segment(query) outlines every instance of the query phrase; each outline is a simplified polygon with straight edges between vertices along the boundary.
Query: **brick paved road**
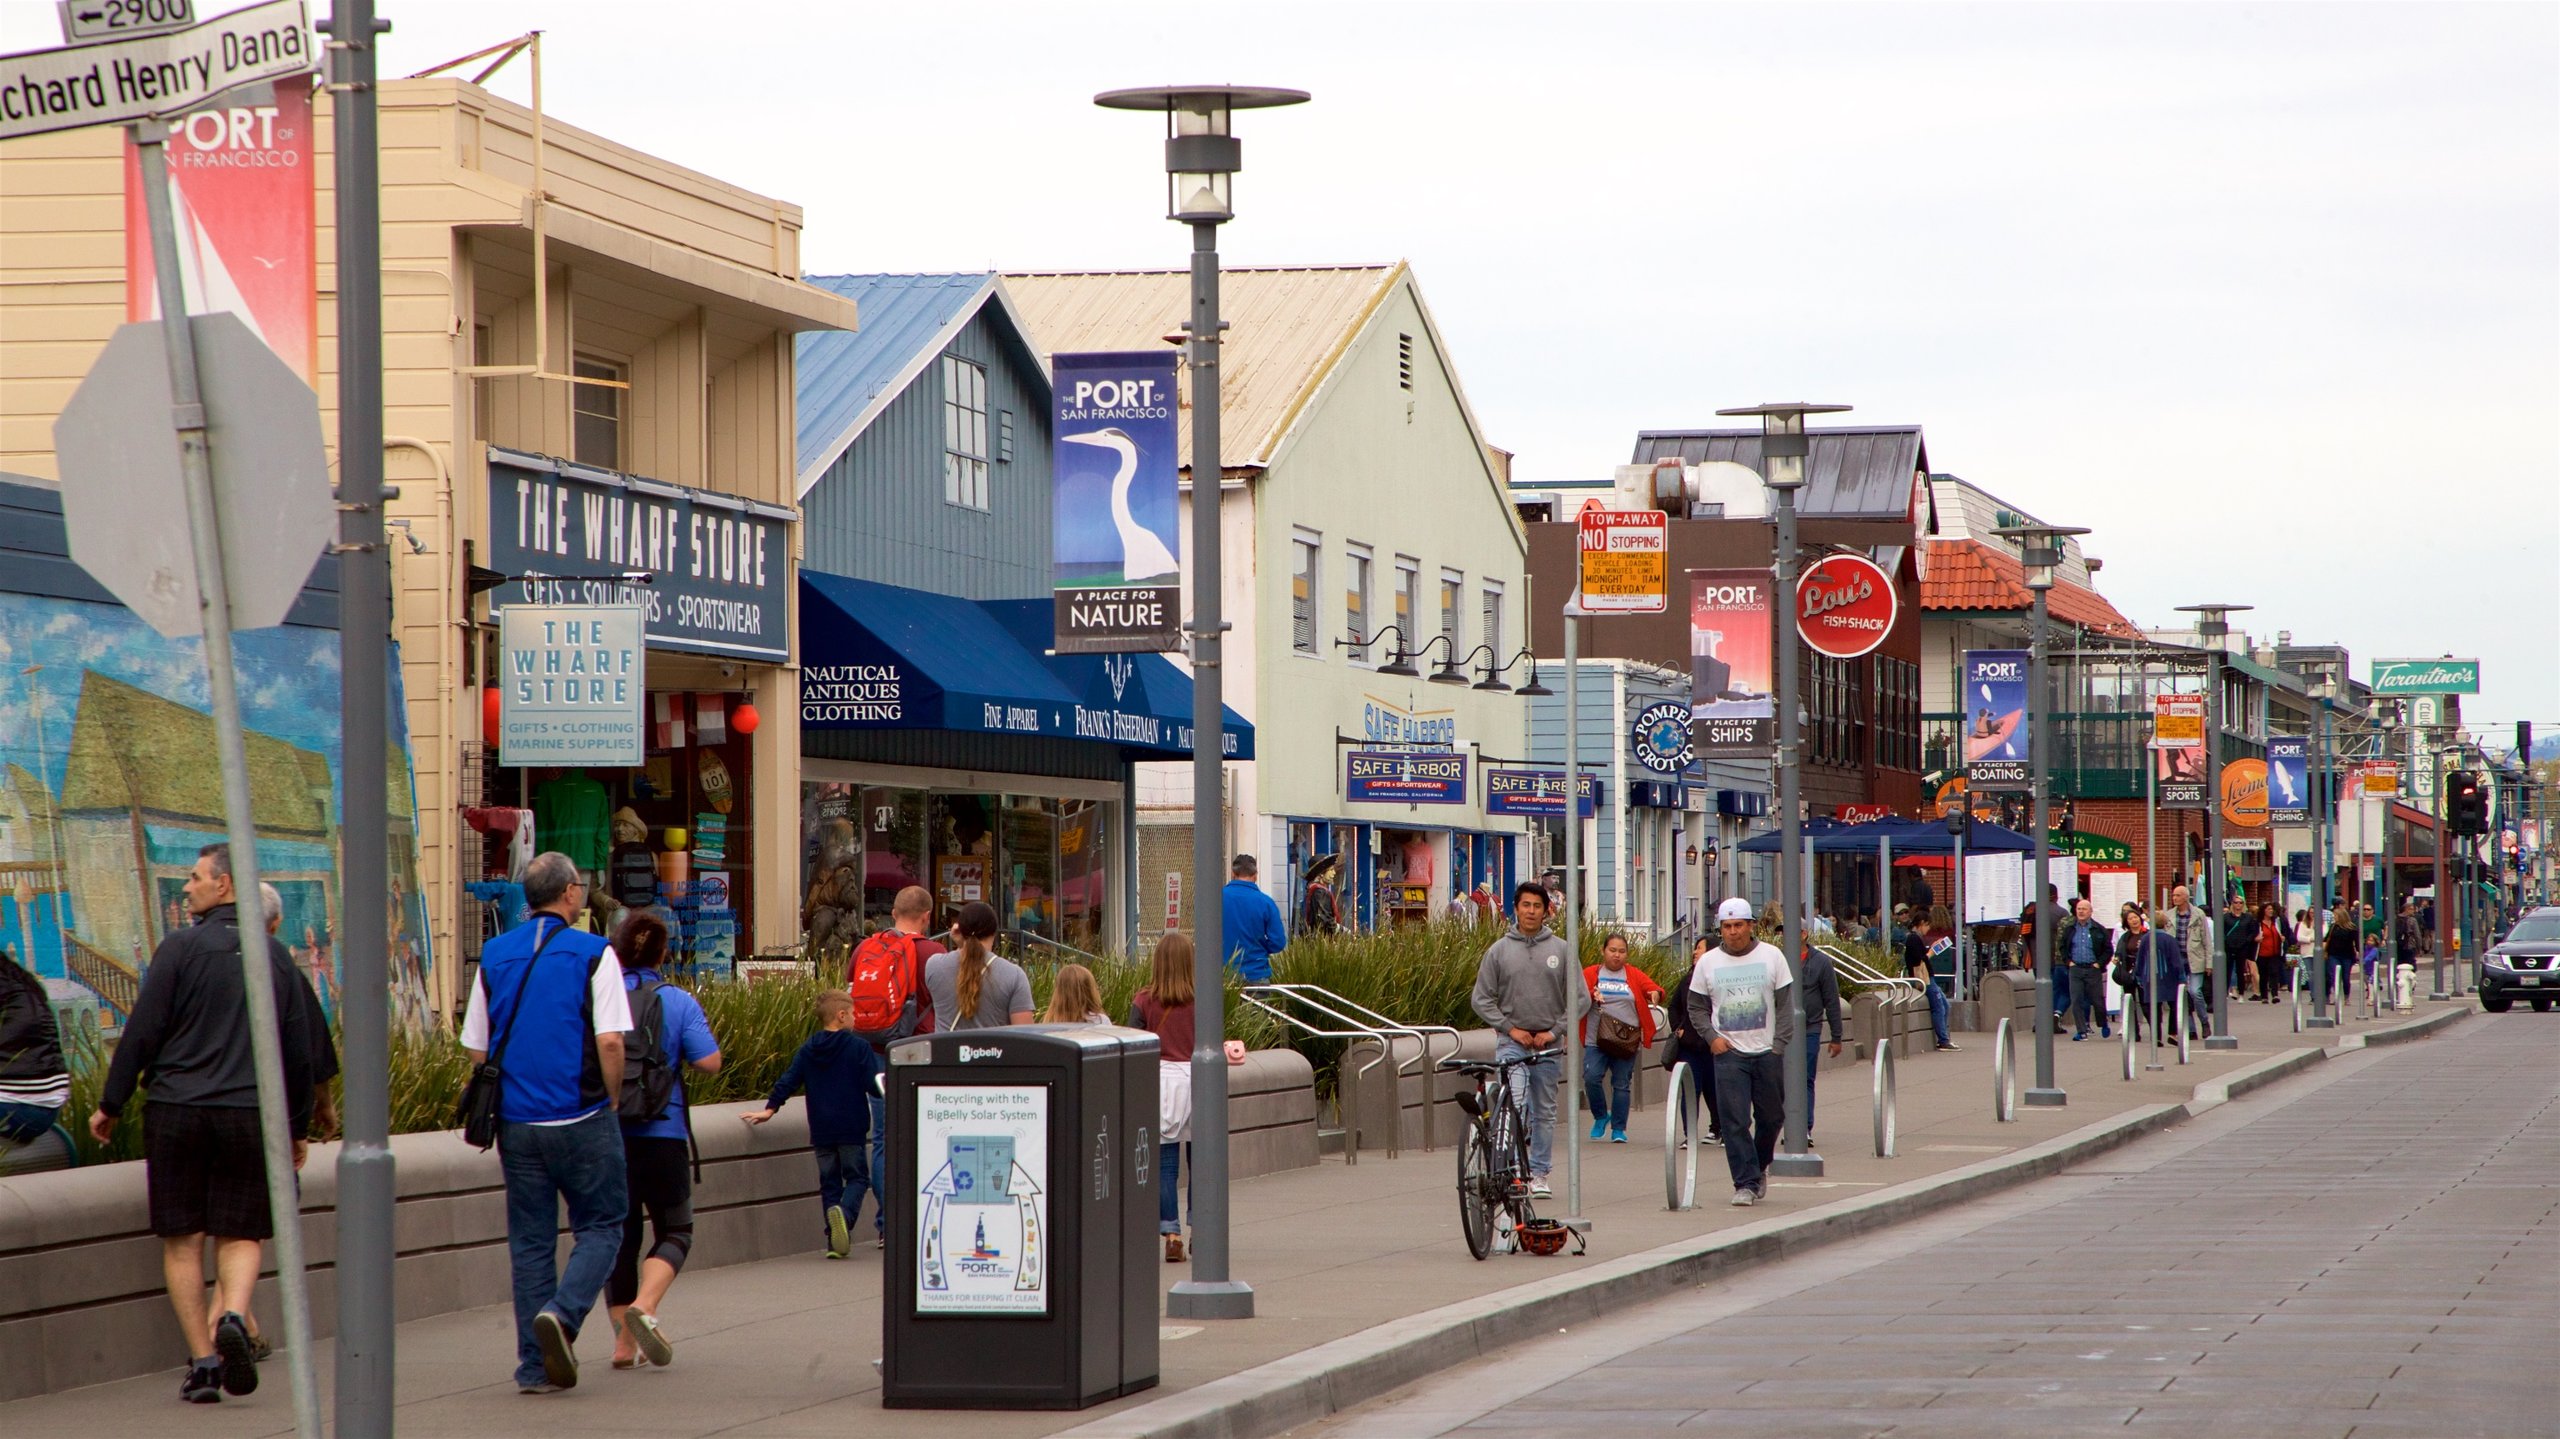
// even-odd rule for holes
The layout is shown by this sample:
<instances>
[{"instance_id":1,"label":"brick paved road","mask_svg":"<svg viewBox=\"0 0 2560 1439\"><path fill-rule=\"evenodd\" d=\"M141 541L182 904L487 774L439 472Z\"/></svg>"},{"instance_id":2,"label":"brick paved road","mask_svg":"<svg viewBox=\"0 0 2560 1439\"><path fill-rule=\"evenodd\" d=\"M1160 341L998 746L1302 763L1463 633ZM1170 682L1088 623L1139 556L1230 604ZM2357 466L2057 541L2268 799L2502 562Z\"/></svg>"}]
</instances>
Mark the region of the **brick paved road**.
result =
<instances>
[{"instance_id":1,"label":"brick paved road","mask_svg":"<svg viewBox=\"0 0 2560 1439\"><path fill-rule=\"evenodd\" d=\"M2545 1015L2476 1016L2437 1040L2354 1055L2060 1177L1893 1234L1825 1250L1529 1346L1343 1415L1315 1431L1339 1439L1520 1431L1597 1437L1668 1431L1787 1436L2209 1435L2213 1438L2560 1435L2560 1025Z\"/></svg>"}]
</instances>

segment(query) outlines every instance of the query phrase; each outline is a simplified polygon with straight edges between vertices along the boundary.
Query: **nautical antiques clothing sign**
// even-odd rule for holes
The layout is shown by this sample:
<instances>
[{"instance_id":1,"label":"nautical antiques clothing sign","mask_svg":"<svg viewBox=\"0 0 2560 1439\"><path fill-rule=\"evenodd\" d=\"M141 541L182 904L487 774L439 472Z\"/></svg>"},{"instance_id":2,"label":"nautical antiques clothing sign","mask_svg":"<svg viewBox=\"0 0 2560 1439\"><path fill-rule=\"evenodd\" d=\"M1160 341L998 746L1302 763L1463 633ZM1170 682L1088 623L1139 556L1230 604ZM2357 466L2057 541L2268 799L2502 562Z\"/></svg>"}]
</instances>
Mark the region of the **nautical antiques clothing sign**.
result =
<instances>
[{"instance_id":1,"label":"nautical antiques clothing sign","mask_svg":"<svg viewBox=\"0 0 2560 1439\"><path fill-rule=\"evenodd\" d=\"M1170 352L1059 354L1053 359L1053 586L1057 653L1168 651L1181 648L1176 356Z\"/></svg>"}]
</instances>

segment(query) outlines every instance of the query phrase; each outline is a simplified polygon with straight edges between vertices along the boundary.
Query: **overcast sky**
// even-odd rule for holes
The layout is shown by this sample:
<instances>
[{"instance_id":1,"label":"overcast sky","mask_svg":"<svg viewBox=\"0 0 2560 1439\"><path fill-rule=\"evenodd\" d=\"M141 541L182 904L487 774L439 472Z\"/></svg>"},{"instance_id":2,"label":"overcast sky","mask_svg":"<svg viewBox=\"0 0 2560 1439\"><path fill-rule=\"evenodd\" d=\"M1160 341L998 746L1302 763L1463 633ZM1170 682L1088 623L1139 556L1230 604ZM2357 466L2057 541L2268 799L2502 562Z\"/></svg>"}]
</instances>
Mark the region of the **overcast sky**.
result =
<instances>
[{"instance_id":1,"label":"overcast sky","mask_svg":"<svg viewBox=\"0 0 2560 1439\"><path fill-rule=\"evenodd\" d=\"M2108 597L2147 626L2196 601L2252 603L2251 632L2348 645L2359 658L2453 652L2485 661L2474 723L2529 717L2560 731L2560 16L2552 4L1665 6L1570 4L1029 5L387 0L386 75L407 73L542 25L549 109L564 120L806 207L805 262L815 272L1180 265L1187 239L1163 218L1158 126L1088 103L1110 87L1213 79L1311 90L1311 105L1245 116L1231 264L1411 260L1488 435L1532 482L1606 476L1642 428L1710 424L1718 406L1796 398L1855 404L1854 421L1924 424L1932 462L2051 522L2088 526ZM52 5L0 0L6 49L54 43ZM523 98L520 69L492 86Z\"/></svg>"}]
</instances>

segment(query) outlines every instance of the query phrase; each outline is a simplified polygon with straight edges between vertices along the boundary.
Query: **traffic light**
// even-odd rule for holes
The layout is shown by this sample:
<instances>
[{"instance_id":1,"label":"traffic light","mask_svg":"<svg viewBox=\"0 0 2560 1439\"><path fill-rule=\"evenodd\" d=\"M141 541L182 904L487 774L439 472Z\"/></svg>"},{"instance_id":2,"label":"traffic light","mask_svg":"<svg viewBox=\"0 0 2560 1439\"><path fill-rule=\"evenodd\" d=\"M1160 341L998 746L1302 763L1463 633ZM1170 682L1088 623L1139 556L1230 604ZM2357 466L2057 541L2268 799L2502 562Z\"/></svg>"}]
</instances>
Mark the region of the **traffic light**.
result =
<instances>
[{"instance_id":1,"label":"traffic light","mask_svg":"<svg viewBox=\"0 0 2560 1439\"><path fill-rule=\"evenodd\" d=\"M2478 775L2468 770L2454 772L2448 776L2447 786L2449 831L2456 836L2478 836L2488 833L2487 797Z\"/></svg>"},{"instance_id":2,"label":"traffic light","mask_svg":"<svg viewBox=\"0 0 2560 1439\"><path fill-rule=\"evenodd\" d=\"M2515 737L2518 763L2529 771L2533 760L2533 733L2532 722L2528 720L2518 720L2515 726Z\"/></svg>"}]
</instances>

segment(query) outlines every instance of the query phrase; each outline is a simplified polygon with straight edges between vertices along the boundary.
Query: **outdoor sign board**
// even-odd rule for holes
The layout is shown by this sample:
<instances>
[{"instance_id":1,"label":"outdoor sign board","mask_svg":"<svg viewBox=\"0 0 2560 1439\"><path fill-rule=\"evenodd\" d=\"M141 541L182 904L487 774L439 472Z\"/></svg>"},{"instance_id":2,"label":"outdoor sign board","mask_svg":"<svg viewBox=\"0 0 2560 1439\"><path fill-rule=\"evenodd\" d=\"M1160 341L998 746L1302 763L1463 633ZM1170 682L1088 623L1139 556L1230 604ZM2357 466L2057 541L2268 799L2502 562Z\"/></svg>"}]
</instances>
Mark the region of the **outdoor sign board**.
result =
<instances>
[{"instance_id":1,"label":"outdoor sign board","mask_svg":"<svg viewBox=\"0 0 2560 1439\"><path fill-rule=\"evenodd\" d=\"M1563 772L1559 770L1537 770L1489 766L1485 769L1487 814L1560 818L1563 811ZM1590 774L1578 776L1576 808L1579 818L1590 819L1596 814L1597 780Z\"/></svg>"},{"instance_id":2,"label":"outdoor sign board","mask_svg":"<svg viewBox=\"0 0 2560 1439\"><path fill-rule=\"evenodd\" d=\"M1177 355L1166 351L1070 353L1053 356L1053 561L1054 649L1060 653L1168 651L1181 648Z\"/></svg>"},{"instance_id":3,"label":"outdoor sign board","mask_svg":"<svg viewBox=\"0 0 2560 1439\"><path fill-rule=\"evenodd\" d=\"M1690 570L1690 650L1692 662L1691 740L1700 756L1725 759L1766 757L1774 750L1776 723L1773 670L1772 580L1766 569Z\"/></svg>"},{"instance_id":4,"label":"outdoor sign board","mask_svg":"<svg viewBox=\"0 0 2560 1439\"><path fill-rule=\"evenodd\" d=\"M78 44L130 38L188 28L197 23L192 0L57 0L65 43Z\"/></svg>"},{"instance_id":5,"label":"outdoor sign board","mask_svg":"<svg viewBox=\"0 0 2560 1439\"><path fill-rule=\"evenodd\" d=\"M1967 650L1963 656L1964 755L1972 792L2025 789L2031 787L2030 740L2026 723L2029 652L2024 650Z\"/></svg>"},{"instance_id":6,"label":"outdoor sign board","mask_svg":"<svg viewBox=\"0 0 2560 1439\"><path fill-rule=\"evenodd\" d=\"M1668 515L1658 510L1610 510L1587 507L1578 518L1579 599L1586 614L1661 614L1668 606Z\"/></svg>"},{"instance_id":7,"label":"outdoor sign board","mask_svg":"<svg viewBox=\"0 0 2560 1439\"><path fill-rule=\"evenodd\" d=\"M0 139L178 115L234 87L310 72L316 61L304 0L272 0L185 29L0 56Z\"/></svg>"},{"instance_id":8,"label":"outdoor sign board","mask_svg":"<svg viewBox=\"0 0 2560 1439\"><path fill-rule=\"evenodd\" d=\"M2479 694L2480 662L2475 659L2448 659L2378 659L2371 662L2370 688L2375 695L2443 694L2474 695Z\"/></svg>"},{"instance_id":9,"label":"outdoor sign board","mask_svg":"<svg viewBox=\"0 0 2560 1439\"><path fill-rule=\"evenodd\" d=\"M2220 811L2227 824L2246 829L2264 828L2268 819L2268 767L2264 760L2243 758L2224 764L2220 777Z\"/></svg>"},{"instance_id":10,"label":"outdoor sign board","mask_svg":"<svg viewBox=\"0 0 2560 1439\"><path fill-rule=\"evenodd\" d=\"M642 608L634 605L517 605L500 612L500 764L510 767L559 766L634 768L644 763L643 703L646 692Z\"/></svg>"},{"instance_id":11,"label":"outdoor sign board","mask_svg":"<svg viewBox=\"0 0 2560 1439\"><path fill-rule=\"evenodd\" d=\"M2133 853L2130 844L2112 837L2076 830L2048 830L2049 850L2055 854L2066 854L2086 863L2096 865L2132 865Z\"/></svg>"},{"instance_id":12,"label":"outdoor sign board","mask_svg":"<svg viewBox=\"0 0 2560 1439\"><path fill-rule=\"evenodd\" d=\"M2378 798L2396 797L2400 791L2400 765L2396 762L2371 762L2362 767L2363 782L2362 791L2366 796Z\"/></svg>"},{"instance_id":13,"label":"outdoor sign board","mask_svg":"<svg viewBox=\"0 0 2560 1439\"><path fill-rule=\"evenodd\" d=\"M317 293L312 79L296 74L267 86L238 91L171 123L165 154L184 288L190 313L235 313L306 385L317 386ZM142 191L139 153L128 135L124 147L125 316L134 322L159 318L156 269ZM134 0L85 0L80 8L140 9Z\"/></svg>"},{"instance_id":14,"label":"outdoor sign board","mask_svg":"<svg viewBox=\"0 0 2560 1439\"><path fill-rule=\"evenodd\" d=\"M1691 740L1692 705L1678 700L1661 700L1646 705L1632 722L1629 738L1631 754L1644 769L1656 774L1674 776L1684 773L1694 758Z\"/></svg>"},{"instance_id":15,"label":"outdoor sign board","mask_svg":"<svg viewBox=\"0 0 2560 1439\"><path fill-rule=\"evenodd\" d=\"M2307 817L2309 806L2308 741L2301 737L2270 737L2267 749L2268 810L2270 819L2278 823L2298 823Z\"/></svg>"},{"instance_id":16,"label":"outdoor sign board","mask_svg":"<svg viewBox=\"0 0 2560 1439\"><path fill-rule=\"evenodd\" d=\"M493 610L524 604L630 604L643 609L650 646L778 662L789 658L789 596L792 579L790 509L493 448L489 452L489 567L515 578L490 593Z\"/></svg>"},{"instance_id":17,"label":"outdoor sign board","mask_svg":"<svg viewBox=\"0 0 2560 1439\"><path fill-rule=\"evenodd\" d=\"M1346 798L1352 802L1464 805L1468 799L1468 755L1443 751L1354 749L1346 751Z\"/></svg>"},{"instance_id":18,"label":"outdoor sign board","mask_svg":"<svg viewBox=\"0 0 2560 1439\"><path fill-rule=\"evenodd\" d=\"M996 1085L918 1085L915 1092L915 1169L919 1192L911 1198L917 1227L915 1305L917 1314L1041 1316L1050 1311L1048 1180L1049 1085L1028 1082Z\"/></svg>"},{"instance_id":19,"label":"outdoor sign board","mask_svg":"<svg viewBox=\"0 0 2560 1439\"><path fill-rule=\"evenodd\" d=\"M1795 601L1797 631L1804 642L1820 654L1839 659L1854 659L1868 654L1883 643L1898 618L1899 596L1892 574L1864 554L1830 554L1807 568L1797 583Z\"/></svg>"},{"instance_id":20,"label":"outdoor sign board","mask_svg":"<svg viewBox=\"0 0 2560 1439\"><path fill-rule=\"evenodd\" d=\"M2207 809L2204 738L2206 699L2202 694L2162 693L2153 696L2154 722L2152 743L2156 801L2162 809L2188 810Z\"/></svg>"}]
</instances>

